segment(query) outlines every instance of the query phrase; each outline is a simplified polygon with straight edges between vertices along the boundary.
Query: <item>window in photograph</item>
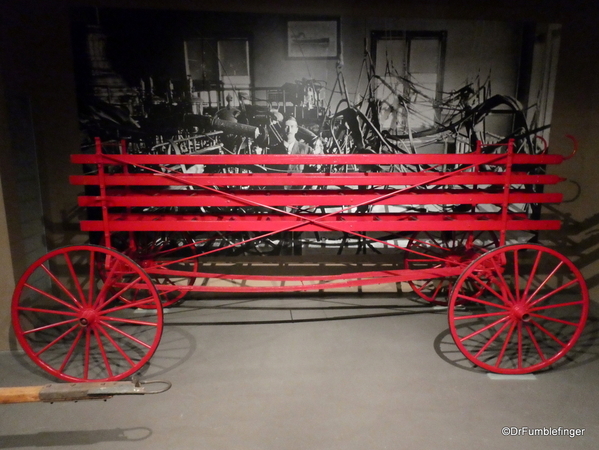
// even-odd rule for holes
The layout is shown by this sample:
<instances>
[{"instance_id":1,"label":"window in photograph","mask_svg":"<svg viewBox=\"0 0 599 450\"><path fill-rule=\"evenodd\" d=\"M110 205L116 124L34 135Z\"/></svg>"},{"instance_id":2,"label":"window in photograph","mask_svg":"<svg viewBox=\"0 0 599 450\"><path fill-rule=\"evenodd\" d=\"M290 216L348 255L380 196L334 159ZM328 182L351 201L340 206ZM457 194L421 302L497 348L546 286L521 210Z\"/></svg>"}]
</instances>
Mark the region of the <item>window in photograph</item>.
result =
<instances>
[{"instance_id":1,"label":"window in photograph","mask_svg":"<svg viewBox=\"0 0 599 450\"><path fill-rule=\"evenodd\" d=\"M373 31L371 35L372 41L372 55L375 62L375 73L377 77L376 99L380 101L379 118L382 129L390 131L395 134L402 134L408 130L418 131L433 127L439 118L439 112L436 107L441 98L443 84L446 32L425 32ZM409 107L410 114L406 113Z\"/></svg>"}]
</instances>

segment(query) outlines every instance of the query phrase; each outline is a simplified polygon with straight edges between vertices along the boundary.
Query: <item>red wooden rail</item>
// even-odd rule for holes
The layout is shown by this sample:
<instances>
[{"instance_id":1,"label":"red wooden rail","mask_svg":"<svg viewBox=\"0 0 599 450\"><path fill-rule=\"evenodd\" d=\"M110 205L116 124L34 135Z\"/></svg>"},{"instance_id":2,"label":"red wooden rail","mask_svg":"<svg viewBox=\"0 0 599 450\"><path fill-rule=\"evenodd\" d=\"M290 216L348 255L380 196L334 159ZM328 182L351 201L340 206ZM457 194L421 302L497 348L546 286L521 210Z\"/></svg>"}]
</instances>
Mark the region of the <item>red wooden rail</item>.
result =
<instances>
[{"instance_id":1,"label":"red wooden rail","mask_svg":"<svg viewBox=\"0 0 599 450\"><path fill-rule=\"evenodd\" d=\"M214 154L212 146L206 153L164 155L128 154L125 142L104 154L102 142L96 140L96 154L72 154L72 162L95 168L89 174L71 176L71 184L97 186L98 195L80 195L79 206L101 208L101 218L81 221L81 230L101 232L109 246L113 232L192 232L199 236L195 244L206 236L224 233L250 232L255 233L218 248L211 248L173 262L148 258L141 261L147 272L162 277L191 277L190 285L156 284L160 292L199 290L204 291L285 291L317 289L457 276L473 256L449 260L441 255L430 255L413 248L405 250L440 263L424 269L353 273L334 276L273 276L229 275L177 270L174 264L240 246L285 232L339 232L383 246L405 249L392 240L380 238L380 232L392 233L459 231L471 232L485 230L498 234L498 244L505 244L507 231L555 230L561 226L558 220L535 220L521 205L561 202L561 193L544 193L538 186L556 184L564 179L538 169L547 165L558 164L567 159L559 155L514 154L513 143L484 147L494 153L483 153L480 146L471 154L243 155ZM251 281L255 278L272 282L287 280L289 284L267 287L194 285L193 278ZM289 166L301 164L313 173L289 173L285 171ZM280 172L269 172L274 166Z\"/></svg>"},{"instance_id":2,"label":"red wooden rail","mask_svg":"<svg viewBox=\"0 0 599 450\"><path fill-rule=\"evenodd\" d=\"M510 209L511 205L530 203L553 203L561 201L561 194L538 192L530 187L559 183L563 178L550 174L527 172L527 168L561 163L565 158L559 155L513 154L513 144L495 147L497 153L445 154L258 155L126 155L103 154L99 142L95 155L72 155L73 163L99 166L97 174L70 177L74 185L100 185L100 195L80 197L79 206L104 208L103 220L84 220L81 225L84 231L250 231L257 232L294 231L339 231L343 232L449 230L536 230L559 229L560 223L554 220L534 220ZM470 213L398 212L354 213L357 206L401 207L405 205L418 206L472 205ZM319 167L320 173L260 173L261 167L284 167L299 163L312 167ZM166 207L197 208L192 214L139 212L139 208L162 208ZM184 173L181 168L200 165L206 173ZM480 205L495 205L496 213L481 212ZM238 207L225 213L213 208ZM260 207L259 214L241 207ZM213 173L216 169L226 173Z\"/></svg>"}]
</instances>

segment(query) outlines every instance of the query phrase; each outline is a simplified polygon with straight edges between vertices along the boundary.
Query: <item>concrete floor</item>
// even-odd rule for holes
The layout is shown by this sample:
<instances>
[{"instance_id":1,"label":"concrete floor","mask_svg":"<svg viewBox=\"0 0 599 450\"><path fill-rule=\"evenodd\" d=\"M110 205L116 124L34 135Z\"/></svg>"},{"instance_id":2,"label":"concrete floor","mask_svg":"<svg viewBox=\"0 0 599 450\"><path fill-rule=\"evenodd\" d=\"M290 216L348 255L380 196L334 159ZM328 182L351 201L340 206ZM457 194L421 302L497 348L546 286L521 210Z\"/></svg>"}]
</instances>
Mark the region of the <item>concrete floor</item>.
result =
<instances>
[{"instance_id":1,"label":"concrete floor","mask_svg":"<svg viewBox=\"0 0 599 450\"><path fill-rule=\"evenodd\" d=\"M520 377L493 377L468 365L452 344L445 312L422 307L394 294L330 294L322 296L226 298L210 301L190 301L168 312L164 338L143 379L167 379L174 384L170 391L157 395L115 397L109 400L50 404L41 403L0 405L0 448L171 449L274 450L471 449L561 449L596 448L599 437L599 314L593 314L578 345L569 354L567 360L545 373ZM18 352L0 352L0 386L44 385L51 380ZM584 436L502 436L502 427L541 427L584 428Z\"/></svg>"}]
</instances>

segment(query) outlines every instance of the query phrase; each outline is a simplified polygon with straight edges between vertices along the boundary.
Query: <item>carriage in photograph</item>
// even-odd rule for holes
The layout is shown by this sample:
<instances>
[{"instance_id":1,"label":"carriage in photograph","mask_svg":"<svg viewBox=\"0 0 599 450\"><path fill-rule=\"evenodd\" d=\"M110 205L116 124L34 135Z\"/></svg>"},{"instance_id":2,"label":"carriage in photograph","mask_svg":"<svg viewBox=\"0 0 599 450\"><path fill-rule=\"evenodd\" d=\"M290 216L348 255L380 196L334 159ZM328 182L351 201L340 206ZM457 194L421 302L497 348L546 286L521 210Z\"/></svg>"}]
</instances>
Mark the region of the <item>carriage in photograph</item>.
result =
<instances>
[{"instance_id":1,"label":"carriage in photograph","mask_svg":"<svg viewBox=\"0 0 599 450\"><path fill-rule=\"evenodd\" d=\"M72 155L72 162L85 167L82 175L71 176L71 184L86 187L78 205L89 210L89 217L81 222L81 231L90 232L94 244L74 245L53 250L30 266L17 284L12 305L13 326L21 347L36 364L58 379L70 381L120 380L137 373L158 349L163 329L163 309L195 296L190 293L236 293L317 291L390 283L407 283L420 301L447 307L450 334L463 355L476 366L500 374L524 374L543 370L562 358L574 345L583 331L589 308L588 291L580 272L567 257L530 239L539 230L558 230L561 222L539 215L537 205L561 202L562 195L543 188L564 180L544 170L546 166L561 164L567 157L541 152L519 152L513 139L493 144L478 144L467 153L342 152L301 155L277 155L254 152L227 153L217 133L186 141L177 151L136 152L127 142L107 143L97 140L93 153ZM330 264L319 264L319 257L328 254L339 260L333 271L327 272ZM353 249L353 263L342 258L349 247ZM237 256L254 264L233 264Z\"/></svg>"}]
</instances>

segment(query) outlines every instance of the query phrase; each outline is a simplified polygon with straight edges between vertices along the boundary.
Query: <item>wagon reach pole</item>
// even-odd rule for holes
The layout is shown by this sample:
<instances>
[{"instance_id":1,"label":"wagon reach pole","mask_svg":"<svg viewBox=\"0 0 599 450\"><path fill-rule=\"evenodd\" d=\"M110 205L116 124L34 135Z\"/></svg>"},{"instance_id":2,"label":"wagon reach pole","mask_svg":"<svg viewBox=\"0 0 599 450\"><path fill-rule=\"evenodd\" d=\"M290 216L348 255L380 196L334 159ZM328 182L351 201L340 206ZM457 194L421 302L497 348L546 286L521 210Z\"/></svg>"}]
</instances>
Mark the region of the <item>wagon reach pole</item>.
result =
<instances>
[{"instance_id":1,"label":"wagon reach pole","mask_svg":"<svg viewBox=\"0 0 599 450\"><path fill-rule=\"evenodd\" d=\"M106 400L116 395L141 395L162 393L170 389L171 383L167 381L143 381L134 380L130 381L106 382L72 383L49 384L37 386L12 387L0 388L0 404L7 404L41 402L49 403L88 400ZM152 388L146 388L150 385L156 385Z\"/></svg>"}]
</instances>

